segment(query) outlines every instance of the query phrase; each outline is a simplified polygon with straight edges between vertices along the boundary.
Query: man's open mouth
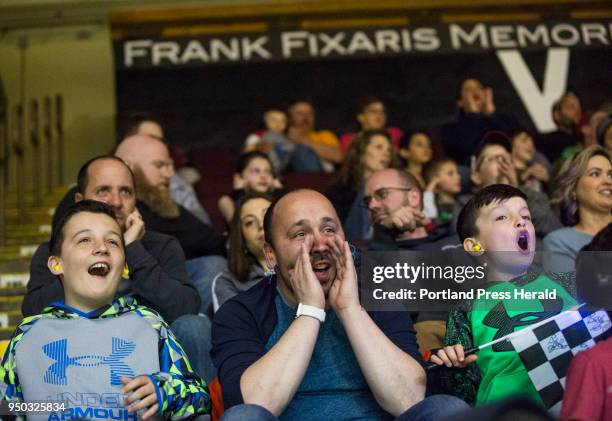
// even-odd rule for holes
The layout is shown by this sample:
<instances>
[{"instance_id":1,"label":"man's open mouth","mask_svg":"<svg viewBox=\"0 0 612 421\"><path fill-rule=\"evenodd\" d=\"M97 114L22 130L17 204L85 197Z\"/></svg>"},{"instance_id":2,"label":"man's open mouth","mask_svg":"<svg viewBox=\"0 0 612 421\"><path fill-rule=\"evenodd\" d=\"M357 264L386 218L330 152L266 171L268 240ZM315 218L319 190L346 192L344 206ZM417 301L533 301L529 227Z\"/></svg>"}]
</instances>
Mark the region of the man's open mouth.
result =
<instances>
[{"instance_id":1,"label":"man's open mouth","mask_svg":"<svg viewBox=\"0 0 612 421\"><path fill-rule=\"evenodd\" d=\"M329 280L331 265L328 261L320 261L312 264L313 271L319 282L325 282Z\"/></svg>"},{"instance_id":2,"label":"man's open mouth","mask_svg":"<svg viewBox=\"0 0 612 421\"><path fill-rule=\"evenodd\" d=\"M104 262L98 262L91 265L88 269L88 273L91 275L100 277L104 277L109 273L111 268L109 264Z\"/></svg>"},{"instance_id":3,"label":"man's open mouth","mask_svg":"<svg viewBox=\"0 0 612 421\"><path fill-rule=\"evenodd\" d=\"M524 230L518 234L517 241L518 248L525 252L530 250L529 249L529 235L528 231Z\"/></svg>"}]
</instances>

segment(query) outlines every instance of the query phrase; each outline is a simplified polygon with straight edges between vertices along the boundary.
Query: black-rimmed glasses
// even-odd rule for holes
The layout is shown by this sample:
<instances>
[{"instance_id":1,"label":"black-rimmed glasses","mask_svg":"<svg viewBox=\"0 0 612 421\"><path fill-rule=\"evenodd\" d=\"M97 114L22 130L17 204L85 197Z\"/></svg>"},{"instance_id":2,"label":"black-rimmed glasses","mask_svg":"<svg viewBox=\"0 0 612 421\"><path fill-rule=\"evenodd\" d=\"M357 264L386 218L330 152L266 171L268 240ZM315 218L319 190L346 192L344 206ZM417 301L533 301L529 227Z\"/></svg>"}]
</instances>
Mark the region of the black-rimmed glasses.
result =
<instances>
[{"instance_id":1,"label":"black-rimmed glasses","mask_svg":"<svg viewBox=\"0 0 612 421\"><path fill-rule=\"evenodd\" d=\"M413 189L411 188L387 187L378 189L373 192L372 196L364 196L362 200L362 206L368 209L371 202L373 198L380 202L387 198L392 191L410 191Z\"/></svg>"}]
</instances>

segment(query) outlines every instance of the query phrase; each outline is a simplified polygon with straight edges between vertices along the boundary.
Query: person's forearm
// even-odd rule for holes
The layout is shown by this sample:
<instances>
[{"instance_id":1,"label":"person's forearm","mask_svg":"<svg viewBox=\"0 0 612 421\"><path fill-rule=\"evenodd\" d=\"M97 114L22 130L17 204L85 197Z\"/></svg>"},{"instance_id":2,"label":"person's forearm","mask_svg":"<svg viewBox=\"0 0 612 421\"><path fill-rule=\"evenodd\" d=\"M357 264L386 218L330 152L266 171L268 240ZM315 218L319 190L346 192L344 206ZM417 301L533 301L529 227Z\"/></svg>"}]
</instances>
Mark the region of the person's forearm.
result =
<instances>
[{"instance_id":1,"label":"person's forearm","mask_svg":"<svg viewBox=\"0 0 612 421\"><path fill-rule=\"evenodd\" d=\"M281 414L292 399L307 370L317 338L320 326L320 322L312 317L302 316L295 320L272 349L256 362L249 367L242 375L240 385L244 403L257 404L265 408L277 416Z\"/></svg>"},{"instance_id":2,"label":"person's forearm","mask_svg":"<svg viewBox=\"0 0 612 421\"><path fill-rule=\"evenodd\" d=\"M344 327L363 374L378 404L385 410L394 416L398 416L425 397L426 378L422 366L409 355L395 345L380 329L362 307L352 307L341 311L338 315Z\"/></svg>"},{"instance_id":3,"label":"person's forearm","mask_svg":"<svg viewBox=\"0 0 612 421\"><path fill-rule=\"evenodd\" d=\"M343 154L340 148L335 146L330 146L316 143L312 142L308 142L306 145L314 150L317 155L321 158L325 160L330 161L334 163L341 163L343 160Z\"/></svg>"}]
</instances>

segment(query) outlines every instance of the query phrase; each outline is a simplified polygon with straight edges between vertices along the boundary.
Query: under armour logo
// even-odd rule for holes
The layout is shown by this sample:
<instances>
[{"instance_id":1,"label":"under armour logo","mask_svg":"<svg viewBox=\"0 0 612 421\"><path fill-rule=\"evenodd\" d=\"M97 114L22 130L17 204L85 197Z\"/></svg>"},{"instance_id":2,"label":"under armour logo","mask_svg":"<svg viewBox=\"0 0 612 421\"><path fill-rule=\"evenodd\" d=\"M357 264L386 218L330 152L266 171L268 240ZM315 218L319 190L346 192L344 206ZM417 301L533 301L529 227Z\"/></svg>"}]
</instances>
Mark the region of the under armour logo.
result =
<instances>
[{"instance_id":1,"label":"under armour logo","mask_svg":"<svg viewBox=\"0 0 612 421\"><path fill-rule=\"evenodd\" d=\"M486 316L483 320L484 325L498 329L493 338L495 340L500 338L515 331L516 328L533 324L558 314L561 312L563 305L563 300L559 298L552 300L539 300L543 308L543 311L526 312L510 317L507 313L503 302L499 302ZM515 350L509 341L502 341L493 345L492 349L496 352L510 351Z\"/></svg>"},{"instance_id":2,"label":"under armour logo","mask_svg":"<svg viewBox=\"0 0 612 421\"><path fill-rule=\"evenodd\" d=\"M121 384L120 379L123 376L133 377L134 374L131 368L122 360L129 356L136 348L135 343L123 339L112 337L112 350L111 354L107 356L93 355L76 356L72 357L68 356L68 341L66 338L46 344L42 348L44 353L49 357L55 361L49 367L44 375L44 382L48 384L61 385L67 385L67 378L66 371L69 366L83 367L94 367L102 365L106 365L110 366L110 384L114 386Z\"/></svg>"}]
</instances>

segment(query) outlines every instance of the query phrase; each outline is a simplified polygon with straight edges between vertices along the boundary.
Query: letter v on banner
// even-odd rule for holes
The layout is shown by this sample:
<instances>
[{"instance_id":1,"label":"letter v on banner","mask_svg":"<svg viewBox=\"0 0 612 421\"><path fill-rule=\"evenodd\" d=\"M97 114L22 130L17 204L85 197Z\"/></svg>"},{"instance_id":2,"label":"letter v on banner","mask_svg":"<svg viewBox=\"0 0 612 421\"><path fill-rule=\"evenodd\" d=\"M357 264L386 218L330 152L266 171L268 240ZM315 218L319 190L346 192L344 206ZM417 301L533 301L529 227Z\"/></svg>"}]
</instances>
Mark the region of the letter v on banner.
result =
<instances>
[{"instance_id":1,"label":"letter v on banner","mask_svg":"<svg viewBox=\"0 0 612 421\"><path fill-rule=\"evenodd\" d=\"M569 67L570 51L566 48L548 48L543 81L543 91L540 90L521 54L518 50L511 50L497 51L497 56L500 61L535 125L539 132L548 132L556 129L551 113L552 104L562 96L566 89Z\"/></svg>"}]
</instances>

